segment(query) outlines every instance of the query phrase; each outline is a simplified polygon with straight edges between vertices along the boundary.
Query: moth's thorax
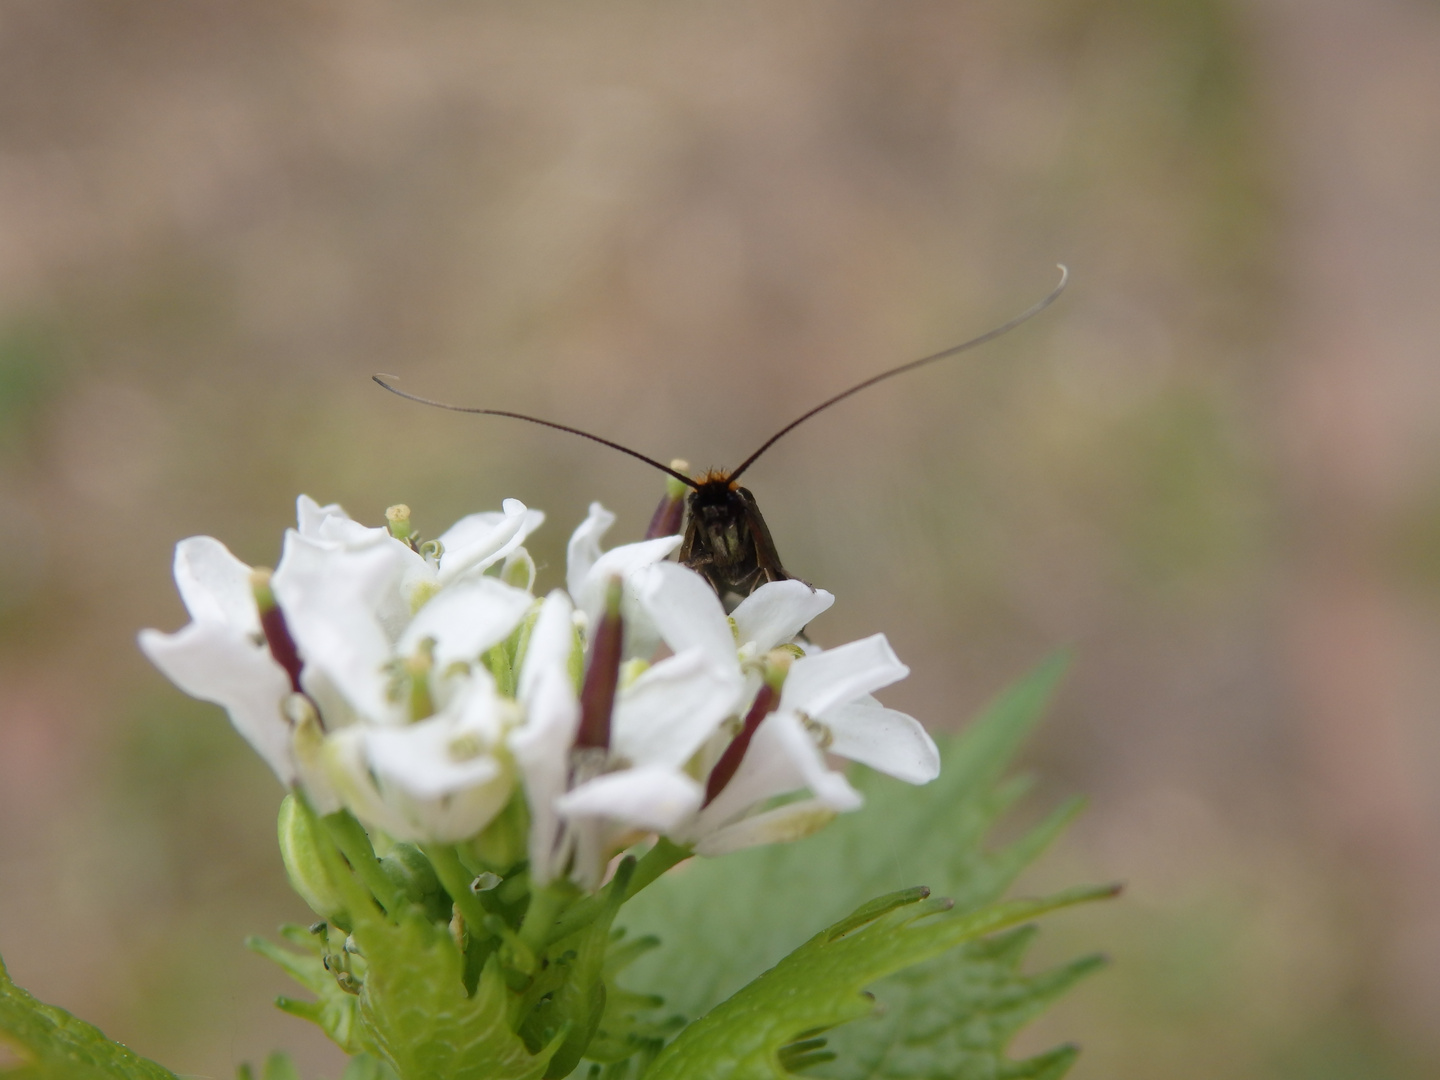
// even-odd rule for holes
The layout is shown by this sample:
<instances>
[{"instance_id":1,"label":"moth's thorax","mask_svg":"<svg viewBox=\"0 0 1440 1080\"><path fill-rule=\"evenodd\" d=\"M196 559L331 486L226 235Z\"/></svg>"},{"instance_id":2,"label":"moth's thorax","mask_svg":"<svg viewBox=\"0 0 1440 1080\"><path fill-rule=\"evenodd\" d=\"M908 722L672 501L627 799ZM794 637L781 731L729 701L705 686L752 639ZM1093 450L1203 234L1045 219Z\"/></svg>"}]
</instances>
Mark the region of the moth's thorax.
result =
<instances>
[{"instance_id":1,"label":"moth's thorax","mask_svg":"<svg viewBox=\"0 0 1440 1080\"><path fill-rule=\"evenodd\" d=\"M687 498L688 520L679 554L682 563L704 576L728 608L751 594L761 584L788 578L775 551L768 529L750 492L733 481L729 475L712 471L699 481Z\"/></svg>"},{"instance_id":2,"label":"moth's thorax","mask_svg":"<svg viewBox=\"0 0 1440 1080\"><path fill-rule=\"evenodd\" d=\"M711 472L689 496L690 511L694 522L704 535L705 545L713 557L727 563L741 557L749 544L749 531L746 520L744 503L735 485L725 474Z\"/></svg>"}]
</instances>

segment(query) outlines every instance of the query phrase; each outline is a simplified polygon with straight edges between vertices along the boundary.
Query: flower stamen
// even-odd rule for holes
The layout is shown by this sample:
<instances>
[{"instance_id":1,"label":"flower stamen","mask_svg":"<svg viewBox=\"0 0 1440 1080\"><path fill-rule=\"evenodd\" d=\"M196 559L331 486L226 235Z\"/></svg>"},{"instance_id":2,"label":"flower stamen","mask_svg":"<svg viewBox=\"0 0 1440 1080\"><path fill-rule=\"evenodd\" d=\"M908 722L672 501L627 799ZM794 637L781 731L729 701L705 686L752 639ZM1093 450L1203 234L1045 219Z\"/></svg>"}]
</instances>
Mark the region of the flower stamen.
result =
<instances>
[{"instance_id":1,"label":"flower stamen","mask_svg":"<svg viewBox=\"0 0 1440 1080\"><path fill-rule=\"evenodd\" d=\"M594 635L591 657L580 695L581 719L576 744L576 748L592 748L608 751L610 744L610 728L615 696L619 682L624 630L621 614L622 582L618 576L610 580L606 590L605 608Z\"/></svg>"},{"instance_id":2,"label":"flower stamen","mask_svg":"<svg viewBox=\"0 0 1440 1080\"><path fill-rule=\"evenodd\" d=\"M290 633L283 613L279 607L271 585L273 570L258 566L250 572L250 584L256 604L262 630L272 656L288 675L294 692L303 693L300 678L303 665L294 641Z\"/></svg>"},{"instance_id":3,"label":"flower stamen","mask_svg":"<svg viewBox=\"0 0 1440 1080\"><path fill-rule=\"evenodd\" d=\"M740 731L722 754L710 774L707 784L704 805L709 805L724 789L738 770L752 740L762 721L778 707L784 680L788 673L792 658L789 653L782 650L774 650L765 657L764 666L765 680L744 720Z\"/></svg>"}]
</instances>

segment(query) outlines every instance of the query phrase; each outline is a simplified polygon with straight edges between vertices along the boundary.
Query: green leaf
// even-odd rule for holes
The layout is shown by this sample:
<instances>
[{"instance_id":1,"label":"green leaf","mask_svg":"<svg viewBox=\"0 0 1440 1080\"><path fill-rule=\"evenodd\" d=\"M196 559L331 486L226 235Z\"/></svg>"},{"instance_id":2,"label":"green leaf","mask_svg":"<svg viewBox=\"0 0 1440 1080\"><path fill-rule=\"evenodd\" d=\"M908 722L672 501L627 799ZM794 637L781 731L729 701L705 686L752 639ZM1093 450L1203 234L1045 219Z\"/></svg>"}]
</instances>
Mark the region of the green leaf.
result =
<instances>
[{"instance_id":1,"label":"green leaf","mask_svg":"<svg viewBox=\"0 0 1440 1080\"><path fill-rule=\"evenodd\" d=\"M357 997L341 988L334 974L325 967L324 958L329 951L327 930L318 934L297 926L282 927L281 934L299 952L286 949L257 937L248 938L245 946L280 965L292 978L316 995L317 1001L302 1001L286 997L277 998L276 1005L282 1010L316 1024L346 1053L354 1055L362 1050L358 1039L359 1005Z\"/></svg>"},{"instance_id":2,"label":"green leaf","mask_svg":"<svg viewBox=\"0 0 1440 1080\"><path fill-rule=\"evenodd\" d=\"M332 974L327 984L314 969L314 948L304 940L306 933L288 927L285 936L313 953L310 959L255 942L253 946L275 959L322 999L315 1003L280 1002L281 1007L314 1020L348 1049L356 1046L380 1059L402 1080L539 1080L567 1031L533 1054L512 1028L511 1007L515 1002L493 951L479 973L473 992L467 992L464 956L447 924L432 922L424 907L406 900L379 868L364 832L346 838L339 814L324 820L332 826L331 841L316 844L315 853L343 901L351 931L340 954L329 950L334 931L326 929L321 970ZM325 1008L344 1012L344 1003L334 996L333 985L354 996L359 1008L345 1025L326 1025ZM380 883L389 902L383 912L365 886ZM314 810L297 800L297 811L314 823ZM351 846L348 865L335 845L337 839Z\"/></svg>"},{"instance_id":3,"label":"green leaf","mask_svg":"<svg viewBox=\"0 0 1440 1080\"><path fill-rule=\"evenodd\" d=\"M356 919L354 934L367 965L359 1001L364 1024L361 1036L367 1050L391 1064L401 1080L540 1080L560 1038L533 1055L510 1027L507 1011L509 996L496 955L492 955L481 972L474 994L468 996L463 981L464 959L447 931L432 924L416 908L401 914L397 925L389 922L372 909Z\"/></svg>"},{"instance_id":4,"label":"green leaf","mask_svg":"<svg viewBox=\"0 0 1440 1080\"><path fill-rule=\"evenodd\" d=\"M370 1056L363 1054L352 1059L340 1080L394 1080L394 1074L385 1064Z\"/></svg>"},{"instance_id":5,"label":"green leaf","mask_svg":"<svg viewBox=\"0 0 1440 1080\"><path fill-rule=\"evenodd\" d=\"M177 1080L172 1072L107 1038L95 1027L70 1015L62 1009L42 1003L12 982L0 959L0 1040L9 1045L26 1059L27 1064L0 1074L12 1080Z\"/></svg>"},{"instance_id":6,"label":"green leaf","mask_svg":"<svg viewBox=\"0 0 1440 1080\"><path fill-rule=\"evenodd\" d=\"M874 1004L862 989L881 978L936 957L965 942L1071 904L1110 895L1113 889L1075 889L1049 899L1007 901L967 912L955 911L946 900L922 900L923 891L911 890L872 902L814 937L752 983L687 1028L657 1056L645 1080L784 1080L810 1060L823 1060L816 1034L871 1013ZM781 1051L802 1039L805 1050L786 1054Z\"/></svg>"},{"instance_id":7,"label":"green leaf","mask_svg":"<svg viewBox=\"0 0 1440 1080\"><path fill-rule=\"evenodd\" d=\"M368 1055L360 1054L349 1062L340 1080L394 1080L394 1075L383 1063ZM298 1070L287 1054L277 1051L268 1056L259 1080L301 1080ZM242 1064L237 1071L237 1080L255 1080L254 1070L247 1064Z\"/></svg>"},{"instance_id":8,"label":"green leaf","mask_svg":"<svg viewBox=\"0 0 1440 1080\"><path fill-rule=\"evenodd\" d=\"M835 1060L815 1072L833 1080L880 1080L884 1078L955 1080L1062 1076L1076 1055L1075 1049L1066 1046L1023 1062L1011 1062L1003 1052L1014 1034L1078 980L1103 965L1101 957L1086 957L1039 975L1025 976L1019 966L1037 931L1032 925L965 945L953 953L902 971L880 984L875 1019L837 1029L828 1041Z\"/></svg>"}]
</instances>

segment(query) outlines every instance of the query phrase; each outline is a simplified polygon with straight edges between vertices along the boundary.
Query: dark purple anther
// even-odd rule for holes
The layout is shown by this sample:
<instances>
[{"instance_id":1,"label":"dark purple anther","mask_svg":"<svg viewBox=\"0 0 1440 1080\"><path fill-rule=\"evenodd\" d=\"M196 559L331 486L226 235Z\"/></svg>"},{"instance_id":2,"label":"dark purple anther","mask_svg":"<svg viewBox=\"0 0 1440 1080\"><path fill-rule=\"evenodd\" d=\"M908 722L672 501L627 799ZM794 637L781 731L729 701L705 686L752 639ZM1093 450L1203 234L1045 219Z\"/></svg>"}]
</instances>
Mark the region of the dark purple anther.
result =
<instances>
[{"instance_id":1,"label":"dark purple anther","mask_svg":"<svg viewBox=\"0 0 1440 1080\"><path fill-rule=\"evenodd\" d=\"M261 627L272 656L288 674L294 693L304 693L299 680L303 664L282 612L277 603L270 585L271 571L264 568L256 568L251 575L252 591L256 601Z\"/></svg>"},{"instance_id":2,"label":"dark purple anther","mask_svg":"<svg viewBox=\"0 0 1440 1080\"><path fill-rule=\"evenodd\" d=\"M668 491L657 506L644 537L647 540L676 535L680 532L684 509L684 497L671 497Z\"/></svg>"},{"instance_id":3,"label":"dark purple anther","mask_svg":"<svg viewBox=\"0 0 1440 1080\"><path fill-rule=\"evenodd\" d=\"M611 578L607 587L605 608L594 634L589 666L586 672L581 692L581 720L576 744L577 748L609 749L611 716L619 678L623 641L623 620L620 613L622 590L621 578Z\"/></svg>"},{"instance_id":4,"label":"dark purple anther","mask_svg":"<svg viewBox=\"0 0 1440 1080\"><path fill-rule=\"evenodd\" d=\"M761 687L751 708L745 718L741 730L725 750L709 776L704 805L708 805L715 799L737 772L755 732L765 717L777 708L781 693L767 681Z\"/></svg>"},{"instance_id":5,"label":"dark purple anther","mask_svg":"<svg viewBox=\"0 0 1440 1080\"><path fill-rule=\"evenodd\" d=\"M294 693L303 693L300 681L302 665L296 646L290 634L281 609L277 606L260 614L261 625L273 657L285 670L289 676Z\"/></svg>"}]
</instances>

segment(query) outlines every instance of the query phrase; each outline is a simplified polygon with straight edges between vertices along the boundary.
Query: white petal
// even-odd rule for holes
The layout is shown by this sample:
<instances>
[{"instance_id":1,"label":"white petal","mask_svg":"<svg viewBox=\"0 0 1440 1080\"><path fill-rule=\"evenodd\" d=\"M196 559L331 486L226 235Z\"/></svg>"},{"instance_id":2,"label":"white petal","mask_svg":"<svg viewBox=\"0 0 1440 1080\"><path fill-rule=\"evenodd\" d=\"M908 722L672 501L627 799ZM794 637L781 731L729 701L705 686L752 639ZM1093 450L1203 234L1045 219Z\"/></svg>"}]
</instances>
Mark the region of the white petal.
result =
<instances>
[{"instance_id":1,"label":"white petal","mask_svg":"<svg viewBox=\"0 0 1440 1080\"><path fill-rule=\"evenodd\" d=\"M320 527L325 519L332 516L348 520L348 515L338 503L321 506L310 496L303 494L297 498L297 523L300 534L308 539L321 539Z\"/></svg>"},{"instance_id":2,"label":"white petal","mask_svg":"<svg viewBox=\"0 0 1440 1080\"><path fill-rule=\"evenodd\" d=\"M578 607L584 610L592 626L601 615L607 586L611 578L620 577L625 583L625 617L628 623L643 613L638 609L635 576L637 572L663 560L679 546L681 538L676 535L616 547L600 556L593 564L580 585L578 593L572 590L572 595Z\"/></svg>"},{"instance_id":3,"label":"white petal","mask_svg":"<svg viewBox=\"0 0 1440 1080\"><path fill-rule=\"evenodd\" d=\"M804 712L816 718L838 705L850 702L907 676L910 670L898 660L883 634L876 635L801 658L791 668L782 689L781 708Z\"/></svg>"},{"instance_id":4,"label":"white petal","mask_svg":"<svg viewBox=\"0 0 1440 1080\"><path fill-rule=\"evenodd\" d=\"M445 843L461 842L475 836L493 821L505 807L513 791L513 780L506 775L491 783L474 786L436 800L417 800L405 809L416 823L421 834L414 839Z\"/></svg>"},{"instance_id":5,"label":"white petal","mask_svg":"<svg viewBox=\"0 0 1440 1080\"><path fill-rule=\"evenodd\" d=\"M853 810L861 804L861 797L841 774L828 769L821 753L797 716L789 712L776 712L767 717L758 728L736 773L712 802L701 810L695 832L702 836L732 821L756 804L779 795L806 788L827 805L838 811Z\"/></svg>"},{"instance_id":6,"label":"white petal","mask_svg":"<svg viewBox=\"0 0 1440 1080\"><path fill-rule=\"evenodd\" d=\"M792 579L763 584L741 602L732 613L740 643L754 642L762 654L790 640L815 618L833 605L834 597L827 591L813 588L800 581Z\"/></svg>"},{"instance_id":7,"label":"white petal","mask_svg":"<svg viewBox=\"0 0 1440 1080\"><path fill-rule=\"evenodd\" d=\"M637 576L636 591L641 604L662 639L676 654L694 649L702 651L711 662L722 668L738 668L736 641L719 598L702 576L686 567L673 563L656 563Z\"/></svg>"},{"instance_id":8,"label":"white petal","mask_svg":"<svg viewBox=\"0 0 1440 1080\"><path fill-rule=\"evenodd\" d=\"M323 518L316 529L318 541L346 547L358 547L394 539L385 527L368 527L345 516L332 515Z\"/></svg>"},{"instance_id":9,"label":"white petal","mask_svg":"<svg viewBox=\"0 0 1440 1080\"><path fill-rule=\"evenodd\" d=\"M513 790L513 777L489 754L456 762L448 752L460 727L451 718L437 718L414 725L391 728L351 728L326 738L327 778L356 817L398 839L447 842L465 840L483 829L503 809Z\"/></svg>"},{"instance_id":10,"label":"white petal","mask_svg":"<svg viewBox=\"0 0 1440 1080\"><path fill-rule=\"evenodd\" d=\"M602 819L594 818L568 819L558 854L552 864L557 868L570 861L569 877L584 890L590 892L597 890L602 883L609 853L606 836L616 828Z\"/></svg>"},{"instance_id":11,"label":"white petal","mask_svg":"<svg viewBox=\"0 0 1440 1080\"><path fill-rule=\"evenodd\" d=\"M542 673L556 669L567 677L572 656L577 646L576 634L573 620L574 608L570 599L562 590L554 590L544 600L525 649L518 682L518 698L527 702L533 697L537 683Z\"/></svg>"},{"instance_id":12,"label":"white petal","mask_svg":"<svg viewBox=\"0 0 1440 1080\"><path fill-rule=\"evenodd\" d=\"M323 770L330 787L353 814L368 826L377 827L395 839L423 839L394 805L387 803L372 774L365 753L366 728L356 726L326 736L322 748Z\"/></svg>"},{"instance_id":13,"label":"white petal","mask_svg":"<svg viewBox=\"0 0 1440 1080\"><path fill-rule=\"evenodd\" d=\"M440 562L439 580L444 584L464 574L479 573L511 553L544 521L544 512L528 509L519 500L508 499L503 502L503 513L487 512L469 515L457 522L439 538L444 547Z\"/></svg>"},{"instance_id":14,"label":"white petal","mask_svg":"<svg viewBox=\"0 0 1440 1080\"><path fill-rule=\"evenodd\" d=\"M426 638L435 640L435 660L442 667L456 660L475 660L486 650L506 639L524 617L533 601L528 593L486 576L458 582L443 589L421 608L402 635L396 647L401 656L410 656Z\"/></svg>"},{"instance_id":15,"label":"white petal","mask_svg":"<svg viewBox=\"0 0 1440 1080\"><path fill-rule=\"evenodd\" d=\"M418 799L431 799L502 779L503 766L489 751L485 732L474 726L456 723L453 717L441 716L410 725L365 728L364 740L367 762L376 775Z\"/></svg>"},{"instance_id":16,"label":"white petal","mask_svg":"<svg viewBox=\"0 0 1440 1080\"><path fill-rule=\"evenodd\" d=\"M657 766L645 766L603 775L580 785L557 800L557 808L564 817L603 818L651 831L667 831L694 813L703 798L703 789L692 779L674 770Z\"/></svg>"},{"instance_id":17,"label":"white petal","mask_svg":"<svg viewBox=\"0 0 1440 1080\"><path fill-rule=\"evenodd\" d=\"M281 708L291 689L288 676L263 645L255 645L247 635L216 622L194 622L172 636L151 629L140 632L139 645L152 662L181 689L192 696L224 706L237 730L287 785L293 784L297 772L290 752L291 730Z\"/></svg>"},{"instance_id":18,"label":"white petal","mask_svg":"<svg viewBox=\"0 0 1440 1080\"><path fill-rule=\"evenodd\" d=\"M567 547L567 589L578 603L583 584L601 554L600 541L615 521L615 515L607 510L598 501L590 504L588 516L573 533Z\"/></svg>"},{"instance_id":19,"label":"white petal","mask_svg":"<svg viewBox=\"0 0 1440 1080\"><path fill-rule=\"evenodd\" d=\"M329 547L290 531L287 535L284 554L271 583L306 667L319 667L358 712L375 720L396 719L398 708L386 697L386 665L393 655L390 639L380 618L383 601L393 595L409 549L398 543L371 544L355 549Z\"/></svg>"},{"instance_id":20,"label":"white petal","mask_svg":"<svg viewBox=\"0 0 1440 1080\"><path fill-rule=\"evenodd\" d=\"M192 618L198 621L215 621L227 624L244 633L259 633L260 625L250 579L251 568L236 557L219 541L206 535L184 539L175 547L174 576L183 601Z\"/></svg>"},{"instance_id":21,"label":"white petal","mask_svg":"<svg viewBox=\"0 0 1440 1080\"><path fill-rule=\"evenodd\" d=\"M710 663L702 649L693 649L661 661L643 672L635 682L620 692L615 704L612 732L614 752L631 762L660 764L677 769L686 763L726 717L734 713L746 683L736 667L725 670Z\"/></svg>"},{"instance_id":22,"label":"white petal","mask_svg":"<svg viewBox=\"0 0 1440 1080\"><path fill-rule=\"evenodd\" d=\"M792 842L810 836L836 817L836 811L818 799L809 799L789 803L771 810L739 821L716 831L700 840L695 847L696 854L712 857L764 844Z\"/></svg>"},{"instance_id":23,"label":"white petal","mask_svg":"<svg viewBox=\"0 0 1440 1080\"><path fill-rule=\"evenodd\" d=\"M906 714L886 708L871 700L838 706L817 717L830 731L833 737L827 749L834 754L856 761L901 780L914 784L925 784L936 778L940 771L940 755L935 743L918 721Z\"/></svg>"},{"instance_id":24,"label":"white petal","mask_svg":"<svg viewBox=\"0 0 1440 1080\"><path fill-rule=\"evenodd\" d=\"M530 856L532 877L542 885L553 878L563 855L560 849L560 818L554 803L565 792L569 771L569 757L580 719L579 704L568 676L552 665L541 670L532 687L525 724L509 736L509 746L522 774L531 817Z\"/></svg>"},{"instance_id":25,"label":"white petal","mask_svg":"<svg viewBox=\"0 0 1440 1080\"><path fill-rule=\"evenodd\" d=\"M786 712L777 712L769 717L757 732L751 748L763 754L784 753L795 764L803 777L804 785L819 799L837 811L844 812L856 809L864 802L861 795L850 785L844 774L829 768L811 736L797 716Z\"/></svg>"}]
</instances>

